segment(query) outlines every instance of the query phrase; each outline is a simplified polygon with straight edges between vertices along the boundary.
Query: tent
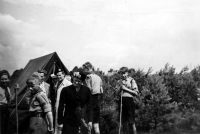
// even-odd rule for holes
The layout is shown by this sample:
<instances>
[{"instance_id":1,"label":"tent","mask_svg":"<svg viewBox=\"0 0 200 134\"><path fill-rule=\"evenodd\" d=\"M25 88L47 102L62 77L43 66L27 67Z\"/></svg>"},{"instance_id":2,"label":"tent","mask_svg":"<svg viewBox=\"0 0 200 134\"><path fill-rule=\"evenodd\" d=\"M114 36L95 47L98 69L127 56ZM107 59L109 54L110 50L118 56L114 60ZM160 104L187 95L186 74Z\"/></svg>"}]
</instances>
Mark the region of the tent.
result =
<instances>
[{"instance_id":1,"label":"tent","mask_svg":"<svg viewBox=\"0 0 200 134\"><path fill-rule=\"evenodd\" d=\"M10 131L10 133L16 133L16 116L15 103L16 103L15 99L14 88L15 84L19 84L20 88L18 92L17 90L17 102L19 103L18 108L18 112L19 128L19 132L24 133L24 128L26 128L28 123L29 123L28 109L29 105L27 104L26 95L27 91L26 90L26 80L31 76L33 72L36 72L39 68L43 69L47 71L46 79L45 81L50 84L51 80L51 79L50 75L59 68L65 72L65 73L69 73L67 69L60 59L56 52L53 53L49 54L41 57L30 60L23 70L18 74L20 75L16 77L11 81L10 86L12 97L11 102L9 105L9 111L10 115L9 119L9 123L8 127Z\"/></svg>"}]
</instances>

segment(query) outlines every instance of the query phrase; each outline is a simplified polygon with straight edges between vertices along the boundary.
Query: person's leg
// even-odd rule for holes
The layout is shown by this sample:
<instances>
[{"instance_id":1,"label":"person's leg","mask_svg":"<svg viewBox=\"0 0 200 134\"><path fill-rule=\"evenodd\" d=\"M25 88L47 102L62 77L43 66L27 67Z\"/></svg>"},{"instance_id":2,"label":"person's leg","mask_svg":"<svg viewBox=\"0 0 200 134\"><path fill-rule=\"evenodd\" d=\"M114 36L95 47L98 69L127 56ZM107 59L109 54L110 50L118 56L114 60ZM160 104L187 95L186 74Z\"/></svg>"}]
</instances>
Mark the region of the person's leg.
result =
<instances>
[{"instance_id":1,"label":"person's leg","mask_svg":"<svg viewBox=\"0 0 200 134\"><path fill-rule=\"evenodd\" d=\"M135 123L131 123L128 125L129 133L130 134L137 134Z\"/></svg>"},{"instance_id":2,"label":"person's leg","mask_svg":"<svg viewBox=\"0 0 200 134\"><path fill-rule=\"evenodd\" d=\"M96 95L92 96L93 110L93 126L95 134L100 134L99 123L100 112L100 108L99 95Z\"/></svg>"},{"instance_id":3,"label":"person's leg","mask_svg":"<svg viewBox=\"0 0 200 134\"><path fill-rule=\"evenodd\" d=\"M28 134L46 134L47 132L47 125L45 119L44 120L45 116L44 118L40 117L33 117L30 119L30 123L29 130Z\"/></svg>"},{"instance_id":4,"label":"person's leg","mask_svg":"<svg viewBox=\"0 0 200 134\"><path fill-rule=\"evenodd\" d=\"M99 125L99 123L94 123L93 127L94 125L94 128L95 134L100 134Z\"/></svg>"},{"instance_id":5,"label":"person's leg","mask_svg":"<svg viewBox=\"0 0 200 134\"><path fill-rule=\"evenodd\" d=\"M7 111L6 110L7 106L3 105L1 105L0 108L0 134L3 134L7 132L5 132L6 130L6 121L7 121L6 117Z\"/></svg>"}]
</instances>

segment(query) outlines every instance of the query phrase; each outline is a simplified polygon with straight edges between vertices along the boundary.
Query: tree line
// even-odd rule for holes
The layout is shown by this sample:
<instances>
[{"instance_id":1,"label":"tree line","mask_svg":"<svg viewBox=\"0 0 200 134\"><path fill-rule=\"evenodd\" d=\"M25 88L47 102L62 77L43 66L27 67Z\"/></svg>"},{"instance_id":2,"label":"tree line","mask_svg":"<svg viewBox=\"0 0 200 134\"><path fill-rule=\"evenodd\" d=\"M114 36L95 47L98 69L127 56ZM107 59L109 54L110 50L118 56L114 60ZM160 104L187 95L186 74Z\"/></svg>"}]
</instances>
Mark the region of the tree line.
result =
<instances>
[{"instance_id":1,"label":"tree line","mask_svg":"<svg viewBox=\"0 0 200 134\"><path fill-rule=\"evenodd\" d=\"M136 122L137 130L141 133L150 133L154 134L167 133L173 134L188 133L200 132L200 101L198 101L200 90L200 66L197 67L190 71L186 66L179 73L175 72L175 67L166 64L163 69L153 74L151 68L146 72L140 69L137 70L131 69L129 75L134 78L138 86L139 92L139 99L140 104L136 111ZM104 93L101 98L101 116L100 125L101 133L106 134L114 134L118 133L119 120L118 111L119 108L118 103L119 99L119 95L115 87L119 85L120 74L116 73L109 76L105 75L100 71L95 72L102 78L103 82Z\"/></svg>"}]
</instances>

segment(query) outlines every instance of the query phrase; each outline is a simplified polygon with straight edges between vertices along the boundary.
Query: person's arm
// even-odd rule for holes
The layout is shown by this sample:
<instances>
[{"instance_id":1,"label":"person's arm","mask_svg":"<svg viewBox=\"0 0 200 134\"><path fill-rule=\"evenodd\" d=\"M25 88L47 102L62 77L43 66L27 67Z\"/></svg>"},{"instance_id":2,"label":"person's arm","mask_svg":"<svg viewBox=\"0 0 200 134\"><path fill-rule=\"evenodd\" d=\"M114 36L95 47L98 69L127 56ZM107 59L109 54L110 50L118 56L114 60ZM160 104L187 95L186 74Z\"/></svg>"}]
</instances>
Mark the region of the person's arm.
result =
<instances>
[{"instance_id":1,"label":"person's arm","mask_svg":"<svg viewBox=\"0 0 200 134\"><path fill-rule=\"evenodd\" d=\"M58 120L57 118L58 125L62 125L63 124L63 120L64 116L63 114L65 103L66 94L65 96L66 92L65 92L67 87L64 87L61 92L60 94L60 98L58 108Z\"/></svg>"},{"instance_id":2,"label":"person's arm","mask_svg":"<svg viewBox=\"0 0 200 134\"><path fill-rule=\"evenodd\" d=\"M42 109L45 111L42 111L46 114L47 118L47 121L49 126L48 127L48 131L52 132L53 134L53 116L51 110L51 106L47 97L45 93L44 92L40 92L37 96L37 99L42 107Z\"/></svg>"},{"instance_id":3,"label":"person's arm","mask_svg":"<svg viewBox=\"0 0 200 134\"><path fill-rule=\"evenodd\" d=\"M103 93L103 83L101 79L100 84L100 92Z\"/></svg>"},{"instance_id":4,"label":"person's arm","mask_svg":"<svg viewBox=\"0 0 200 134\"><path fill-rule=\"evenodd\" d=\"M48 131L53 132L53 116L51 111L47 113L46 114L49 125L48 127Z\"/></svg>"},{"instance_id":5,"label":"person's arm","mask_svg":"<svg viewBox=\"0 0 200 134\"><path fill-rule=\"evenodd\" d=\"M88 86L91 92L92 89L92 81L91 76L87 75L86 80L85 79L87 86L87 88Z\"/></svg>"},{"instance_id":6,"label":"person's arm","mask_svg":"<svg viewBox=\"0 0 200 134\"><path fill-rule=\"evenodd\" d=\"M137 95L138 95L137 91L133 90L132 90L128 88L124 85L123 86L122 84L121 89L126 91L132 94Z\"/></svg>"}]
</instances>

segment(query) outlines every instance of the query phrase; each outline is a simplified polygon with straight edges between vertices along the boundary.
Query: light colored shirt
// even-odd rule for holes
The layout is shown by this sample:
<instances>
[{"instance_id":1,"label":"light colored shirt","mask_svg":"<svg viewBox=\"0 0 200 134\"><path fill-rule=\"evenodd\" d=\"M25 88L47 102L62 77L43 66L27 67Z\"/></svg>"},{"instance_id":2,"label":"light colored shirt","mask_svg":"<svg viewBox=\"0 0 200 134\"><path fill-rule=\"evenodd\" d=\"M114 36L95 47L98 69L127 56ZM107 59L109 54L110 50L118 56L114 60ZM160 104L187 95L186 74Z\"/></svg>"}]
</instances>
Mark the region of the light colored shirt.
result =
<instances>
[{"instance_id":1,"label":"light colored shirt","mask_svg":"<svg viewBox=\"0 0 200 134\"><path fill-rule=\"evenodd\" d=\"M63 88L67 86L70 86L72 83L65 78L64 78L62 82L62 84L61 82L59 86L58 84L57 94L55 95L57 95L56 99L55 108L55 113L56 111L55 116L55 134L59 134L60 132L58 129L58 125L57 121L58 117L58 109L60 98L60 94Z\"/></svg>"},{"instance_id":2,"label":"light colored shirt","mask_svg":"<svg viewBox=\"0 0 200 134\"><path fill-rule=\"evenodd\" d=\"M51 111L51 106L49 102L45 93L43 92L39 92L41 93L36 94L31 100L29 111L32 112L40 112L38 113L42 112L46 112L44 113Z\"/></svg>"},{"instance_id":3,"label":"light colored shirt","mask_svg":"<svg viewBox=\"0 0 200 134\"><path fill-rule=\"evenodd\" d=\"M45 94L47 94L45 88L44 82L43 81L40 85L41 90L42 89Z\"/></svg>"},{"instance_id":4,"label":"light colored shirt","mask_svg":"<svg viewBox=\"0 0 200 134\"><path fill-rule=\"evenodd\" d=\"M8 104L8 101L6 97L6 94L5 91L6 93L5 88L4 90L1 86L0 88L0 105L3 105ZM8 92L9 96L11 96L10 89L7 87Z\"/></svg>"},{"instance_id":5,"label":"light colored shirt","mask_svg":"<svg viewBox=\"0 0 200 134\"><path fill-rule=\"evenodd\" d=\"M89 88L90 88L91 92L92 95L97 94L99 94L103 93L102 82L101 78L97 75L92 73L92 74L87 75L86 79L86 83Z\"/></svg>"},{"instance_id":6,"label":"light colored shirt","mask_svg":"<svg viewBox=\"0 0 200 134\"><path fill-rule=\"evenodd\" d=\"M138 92L138 88L136 83L134 79L130 77L127 77L125 81L124 79L122 82L124 86L125 85L128 89ZM124 91L122 95L122 97L133 97L133 95L132 95L126 91Z\"/></svg>"}]
</instances>

